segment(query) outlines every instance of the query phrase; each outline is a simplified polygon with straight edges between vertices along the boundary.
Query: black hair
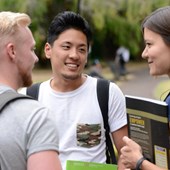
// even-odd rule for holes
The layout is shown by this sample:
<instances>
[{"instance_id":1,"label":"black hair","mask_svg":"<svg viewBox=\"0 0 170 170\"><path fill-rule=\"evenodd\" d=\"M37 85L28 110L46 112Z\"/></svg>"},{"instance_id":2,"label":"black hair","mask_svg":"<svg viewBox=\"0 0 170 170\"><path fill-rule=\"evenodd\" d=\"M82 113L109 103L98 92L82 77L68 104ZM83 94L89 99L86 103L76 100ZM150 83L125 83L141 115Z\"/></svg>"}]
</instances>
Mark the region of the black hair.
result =
<instances>
[{"instance_id":1,"label":"black hair","mask_svg":"<svg viewBox=\"0 0 170 170\"><path fill-rule=\"evenodd\" d=\"M55 16L50 25L48 32L47 38L47 42L52 45L53 45L54 42L58 37L61 33L68 29L73 28L83 32L86 35L88 48L92 38L92 35L90 27L88 23L83 17L78 14L71 11L64 11Z\"/></svg>"}]
</instances>

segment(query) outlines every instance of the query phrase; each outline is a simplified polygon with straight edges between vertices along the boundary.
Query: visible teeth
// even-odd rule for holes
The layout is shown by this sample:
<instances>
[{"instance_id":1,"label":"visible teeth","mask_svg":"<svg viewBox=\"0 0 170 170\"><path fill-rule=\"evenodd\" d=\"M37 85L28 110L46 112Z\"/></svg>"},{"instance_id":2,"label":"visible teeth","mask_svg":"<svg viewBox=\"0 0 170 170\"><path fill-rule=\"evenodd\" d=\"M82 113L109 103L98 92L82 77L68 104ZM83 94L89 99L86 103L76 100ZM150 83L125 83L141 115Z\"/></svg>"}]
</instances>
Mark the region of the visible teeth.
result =
<instances>
[{"instance_id":1,"label":"visible teeth","mask_svg":"<svg viewBox=\"0 0 170 170\"><path fill-rule=\"evenodd\" d=\"M73 64L68 64L66 65L73 68L77 67L77 65Z\"/></svg>"}]
</instances>

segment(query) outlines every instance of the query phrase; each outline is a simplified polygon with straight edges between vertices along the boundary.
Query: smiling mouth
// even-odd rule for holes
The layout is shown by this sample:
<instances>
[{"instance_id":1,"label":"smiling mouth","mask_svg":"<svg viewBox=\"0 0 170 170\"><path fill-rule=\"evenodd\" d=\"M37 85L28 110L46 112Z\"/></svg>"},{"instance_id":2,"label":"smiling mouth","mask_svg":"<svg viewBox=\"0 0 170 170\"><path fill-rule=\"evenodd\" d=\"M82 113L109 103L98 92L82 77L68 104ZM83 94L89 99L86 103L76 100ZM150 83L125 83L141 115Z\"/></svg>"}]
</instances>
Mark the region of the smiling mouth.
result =
<instances>
[{"instance_id":1,"label":"smiling mouth","mask_svg":"<svg viewBox=\"0 0 170 170\"><path fill-rule=\"evenodd\" d=\"M154 62L152 61L148 61L148 64L152 64Z\"/></svg>"},{"instance_id":2,"label":"smiling mouth","mask_svg":"<svg viewBox=\"0 0 170 170\"><path fill-rule=\"evenodd\" d=\"M68 68L73 69L77 69L79 65L75 64L65 64Z\"/></svg>"}]
</instances>

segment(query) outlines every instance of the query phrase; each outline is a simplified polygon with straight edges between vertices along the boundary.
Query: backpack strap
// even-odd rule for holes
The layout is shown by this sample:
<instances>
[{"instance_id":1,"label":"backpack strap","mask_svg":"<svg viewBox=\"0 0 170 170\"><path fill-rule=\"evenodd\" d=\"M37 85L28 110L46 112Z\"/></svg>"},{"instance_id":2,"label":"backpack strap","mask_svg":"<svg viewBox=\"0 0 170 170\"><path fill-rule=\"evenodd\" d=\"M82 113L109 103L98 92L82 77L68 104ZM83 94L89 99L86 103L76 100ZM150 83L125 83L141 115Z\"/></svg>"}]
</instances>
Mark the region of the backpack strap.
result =
<instances>
[{"instance_id":1,"label":"backpack strap","mask_svg":"<svg viewBox=\"0 0 170 170\"><path fill-rule=\"evenodd\" d=\"M0 100L1 98L0 103L0 111L2 111L9 103L14 101L18 99L34 99L30 97L25 95L14 92L14 91L9 90L7 91L3 92L5 93L0 94Z\"/></svg>"},{"instance_id":2,"label":"backpack strap","mask_svg":"<svg viewBox=\"0 0 170 170\"><path fill-rule=\"evenodd\" d=\"M39 88L41 83L36 83L26 89L26 93L27 95L32 97L37 100L38 100L39 90Z\"/></svg>"},{"instance_id":3,"label":"backpack strap","mask_svg":"<svg viewBox=\"0 0 170 170\"><path fill-rule=\"evenodd\" d=\"M117 163L117 162L114 150L112 141L110 135L110 128L108 122L108 110L109 94L109 86L110 82L107 80L101 79L97 79L97 95L99 104L102 114L104 123L104 127L106 131L105 130L106 142L106 156L107 158L106 163L118 164Z\"/></svg>"}]
</instances>

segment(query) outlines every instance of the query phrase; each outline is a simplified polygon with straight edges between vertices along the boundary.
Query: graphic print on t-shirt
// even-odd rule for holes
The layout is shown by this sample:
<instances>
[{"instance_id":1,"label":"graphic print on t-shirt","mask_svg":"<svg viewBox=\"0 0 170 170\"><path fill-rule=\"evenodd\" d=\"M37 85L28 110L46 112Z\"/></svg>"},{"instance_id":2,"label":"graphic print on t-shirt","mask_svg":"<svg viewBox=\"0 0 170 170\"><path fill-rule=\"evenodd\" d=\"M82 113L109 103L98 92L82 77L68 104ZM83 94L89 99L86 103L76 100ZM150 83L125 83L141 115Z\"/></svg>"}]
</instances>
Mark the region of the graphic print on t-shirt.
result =
<instances>
[{"instance_id":1,"label":"graphic print on t-shirt","mask_svg":"<svg viewBox=\"0 0 170 170\"><path fill-rule=\"evenodd\" d=\"M77 145L83 147L90 148L95 146L99 144L101 139L101 125L99 124L78 124L77 127Z\"/></svg>"}]
</instances>

